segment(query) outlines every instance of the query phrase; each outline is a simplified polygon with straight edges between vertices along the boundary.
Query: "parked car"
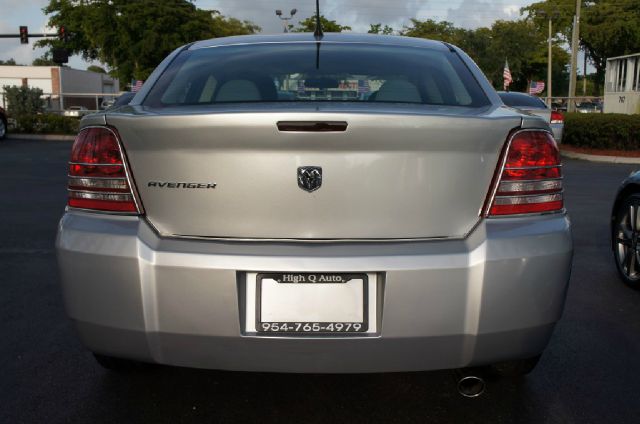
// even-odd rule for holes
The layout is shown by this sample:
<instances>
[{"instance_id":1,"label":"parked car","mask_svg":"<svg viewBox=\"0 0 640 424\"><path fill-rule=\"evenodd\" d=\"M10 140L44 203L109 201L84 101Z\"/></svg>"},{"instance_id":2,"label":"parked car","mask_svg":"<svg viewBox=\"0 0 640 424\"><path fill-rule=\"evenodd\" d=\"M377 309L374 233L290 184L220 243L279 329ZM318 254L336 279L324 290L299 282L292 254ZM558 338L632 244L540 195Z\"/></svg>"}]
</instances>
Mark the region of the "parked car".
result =
<instances>
[{"instance_id":1,"label":"parked car","mask_svg":"<svg viewBox=\"0 0 640 424\"><path fill-rule=\"evenodd\" d=\"M82 106L71 106L68 108L63 112L64 116L73 117L82 117L90 113L91 113L86 107Z\"/></svg>"},{"instance_id":2,"label":"parked car","mask_svg":"<svg viewBox=\"0 0 640 424\"><path fill-rule=\"evenodd\" d=\"M4 139L6 137L8 130L8 123L7 116L5 111L1 106L0 109L0 140Z\"/></svg>"},{"instance_id":3,"label":"parked car","mask_svg":"<svg viewBox=\"0 0 640 424\"><path fill-rule=\"evenodd\" d=\"M412 371L495 365L496 369L524 375L536 365L563 310L572 259L571 227L564 208L560 156L546 119L507 108L476 65L462 50L442 42L396 36L327 34L319 41L311 33L217 38L190 44L174 51L158 67L129 106L84 117L69 160L68 207L60 223L56 245L66 308L83 341L104 367L117 368L134 361L226 370L325 373ZM300 99L298 90L334 86L342 81L376 88L374 99L341 101Z\"/></svg>"},{"instance_id":4,"label":"parked car","mask_svg":"<svg viewBox=\"0 0 640 424\"><path fill-rule=\"evenodd\" d=\"M117 98L118 97L108 97L110 98L105 98L100 104L100 109L105 110L111 108L114 104Z\"/></svg>"},{"instance_id":5,"label":"parked car","mask_svg":"<svg viewBox=\"0 0 640 424\"><path fill-rule=\"evenodd\" d=\"M576 104L576 108L577 112L582 113L602 113L603 109L603 103L599 100L588 101L584 101Z\"/></svg>"},{"instance_id":6,"label":"parked car","mask_svg":"<svg viewBox=\"0 0 640 424\"><path fill-rule=\"evenodd\" d=\"M547 105L538 97L526 93L498 91L498 93L505 105L515 108L521 111L539 116L549 122L555 139L559 143L561 143L564 124L564 115L559 111L549 109Z\"/></svg>"},{"instance_id":7,"label":"parked car","mask_svg":"<svg viewBox=\"0 0 640 424\"><path fill-rule=\"evenodd\" d=\"M640 259L638 251L640 246L640 171L636 171L623 181L618 190L612 210L611 223L612 247L616 266L620 277L624 283L633 288L640 289Z\"/></svg>"}]
</instances>

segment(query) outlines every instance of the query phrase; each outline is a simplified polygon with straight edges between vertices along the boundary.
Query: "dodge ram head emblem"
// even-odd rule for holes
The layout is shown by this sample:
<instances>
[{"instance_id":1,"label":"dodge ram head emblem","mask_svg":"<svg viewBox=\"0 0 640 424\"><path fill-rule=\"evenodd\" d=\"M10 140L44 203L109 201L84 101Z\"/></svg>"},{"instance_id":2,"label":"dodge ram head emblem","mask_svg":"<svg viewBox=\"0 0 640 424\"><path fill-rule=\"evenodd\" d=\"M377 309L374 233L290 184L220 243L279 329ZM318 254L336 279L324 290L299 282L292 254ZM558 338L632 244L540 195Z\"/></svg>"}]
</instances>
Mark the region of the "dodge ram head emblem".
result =
<instances>
[{"instance_id":1,"label":"dodge ram head emblem","mask_svg":"<svg viewBox=\"0 0 640 424\"><path fill-rule=\"evenodd\" d=\"M297 175L298 181L298 186L302 189L308 192L312 192L316 190L321 187L322 183L322 168L317 166L305 166L303 167L298 167Z\"/></svg>"}]
</instances>

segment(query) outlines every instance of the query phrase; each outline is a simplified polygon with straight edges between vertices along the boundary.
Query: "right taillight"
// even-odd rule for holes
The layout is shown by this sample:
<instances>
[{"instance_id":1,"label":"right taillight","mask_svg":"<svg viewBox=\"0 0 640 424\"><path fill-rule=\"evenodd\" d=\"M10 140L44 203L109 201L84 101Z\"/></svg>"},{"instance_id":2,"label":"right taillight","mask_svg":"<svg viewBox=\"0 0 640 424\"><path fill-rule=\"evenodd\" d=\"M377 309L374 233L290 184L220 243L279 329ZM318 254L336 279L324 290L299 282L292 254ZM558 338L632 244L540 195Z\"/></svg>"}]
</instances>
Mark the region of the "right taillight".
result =
<instances>
[{"instance_id":1,"label":"right taillight","mask_svg":"<svg viewBox=\"0 0 640 424\"><path fill-rule=\"evenodd\" d=\"M494 179L494 186L489 194L489 206L485 211L485 216L498 216L561 211L563 207L561 160L557 145L553 137L549 132L538 130L521 130L513 134L507 145L498 173L498 177Z\"/></svg>"},{"instance_id":2,"label":"right taillight","mask_svg":"<svg viewBox=\"0 0 640 424\"><path fill-rule=\"evenodd\" d=\"M116 131L107 127L88 127L80 131L73 145L68 172L68 206L80 209L115 213L140 214L141 210L135 196L132 182L127 170L127 166Z\"/></svg>"},{"instance_id":3,"label":"right taillight","mask_svg":"<svg viewBox=\"0 0 640 424\"><path fill-rule=\"evenodd\" d=\"M562 113L557 111L553 111L551 112L550 123L555 124L559 124L564 122L564 117Z\"/></svg>"}]
</instances>

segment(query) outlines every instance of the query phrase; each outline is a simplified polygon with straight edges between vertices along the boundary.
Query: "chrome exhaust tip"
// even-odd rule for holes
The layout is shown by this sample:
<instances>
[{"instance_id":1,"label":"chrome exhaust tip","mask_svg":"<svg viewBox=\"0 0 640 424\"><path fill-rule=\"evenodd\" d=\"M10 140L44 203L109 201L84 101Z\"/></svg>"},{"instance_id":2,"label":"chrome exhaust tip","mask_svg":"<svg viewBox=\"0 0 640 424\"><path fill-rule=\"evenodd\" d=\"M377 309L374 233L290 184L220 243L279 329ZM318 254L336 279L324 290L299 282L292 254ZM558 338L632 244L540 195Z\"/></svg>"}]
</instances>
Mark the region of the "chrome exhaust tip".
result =
<instances>
[{"instance_id":1,"label":"chrome exhaust tip","mask_svg":"<svg viewBox=\"0 0 640 424\"><path fill-rule=\"evenodd\" d=\"M473 398L478 397L484 393L486 386L485 381L481 378L477 376L472 375L468 375L459 379L457 386L458 392L463 396L469 398Z\"/></svg>"}]
</instances>

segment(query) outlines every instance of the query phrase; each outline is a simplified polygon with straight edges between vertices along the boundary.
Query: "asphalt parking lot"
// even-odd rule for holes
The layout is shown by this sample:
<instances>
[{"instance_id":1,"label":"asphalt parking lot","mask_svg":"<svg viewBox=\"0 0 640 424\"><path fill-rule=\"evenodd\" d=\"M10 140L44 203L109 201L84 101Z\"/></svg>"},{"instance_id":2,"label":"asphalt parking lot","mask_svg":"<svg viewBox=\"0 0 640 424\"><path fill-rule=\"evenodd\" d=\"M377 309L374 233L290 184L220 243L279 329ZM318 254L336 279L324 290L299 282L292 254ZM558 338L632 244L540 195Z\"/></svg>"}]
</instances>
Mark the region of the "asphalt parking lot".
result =
<instances>
[{"instance_id":1,"label":"asphalt parking lot","mask_svg":"<svg viewBox=\"0 0 640 424\"><path fill-rule=\"evenodd\" d=\"M617 185L635 166L565 160L565 185L567 205L574 225L575 257L565 313L542 360L534 372L525 381L490 381L485 395L476 399L464 399L456 392L454 379L449 371L404 374L348 375L281 375L221 372L159 367L130 375L115 375L101 369L79 343L64 313L55 261L54 242L56 226L65 206L66 162L71 143L64 142L8 141L0 143L0 376L0 423L250 422L307 423L346 422L350 423L395 422L568 423L636 423L640 421L640 295L619 283L609 248L608 217Z\"/></svg>"}]
</instances>

